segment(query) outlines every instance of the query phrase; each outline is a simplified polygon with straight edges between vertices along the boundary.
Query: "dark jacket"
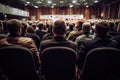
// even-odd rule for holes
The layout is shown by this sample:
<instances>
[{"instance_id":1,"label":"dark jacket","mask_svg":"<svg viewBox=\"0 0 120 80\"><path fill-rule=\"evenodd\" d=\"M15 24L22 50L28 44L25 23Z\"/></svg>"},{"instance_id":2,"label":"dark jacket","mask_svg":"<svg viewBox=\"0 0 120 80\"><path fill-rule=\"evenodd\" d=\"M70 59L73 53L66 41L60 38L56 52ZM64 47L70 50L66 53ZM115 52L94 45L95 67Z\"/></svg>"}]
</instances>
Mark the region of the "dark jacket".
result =
<instances>
[{"instance_id":1,"label":"dark jacket","mask_svg":"<svg viewBox=\"0 0 120 80\"><path fill-rule=\"evenodd\" d=\"M95 48L102 47L112 47L117 48L118 45L116 41L114 40L112 40L107 37L103 38L99 37L97 37L93 40L89 41L85 41L82 43L80 48L78 54L79 55L77 63L80 69L82 69L83 63L85 59L87 53L91 50Z\"/></svg>"},{"instance_id":2,"label":"dark jacket","mask_svg":"<svg viewBox=\"0 0 120 80\"><path fill-rule=\"evenodd\" d=\"M112 39L118 42L118 48L120 51L120 33L116 36L114 36L110 39Z\"/></svg>"},{"instance_id":3,"label":"dark jacket","mask_svg":"<svg viewBox=\"0 0 120 80\"><path fill-rule=\"evenodd\" d=\"M41 45L40 49L41 53L45 48L57 46L62 46L71 48L75 50L76 52L77 50L77 43L73 42L74 41L67 40L63 37L54 37L53 39L45 40L41 42L40 47Z\"/></svg>"}]
</instances>

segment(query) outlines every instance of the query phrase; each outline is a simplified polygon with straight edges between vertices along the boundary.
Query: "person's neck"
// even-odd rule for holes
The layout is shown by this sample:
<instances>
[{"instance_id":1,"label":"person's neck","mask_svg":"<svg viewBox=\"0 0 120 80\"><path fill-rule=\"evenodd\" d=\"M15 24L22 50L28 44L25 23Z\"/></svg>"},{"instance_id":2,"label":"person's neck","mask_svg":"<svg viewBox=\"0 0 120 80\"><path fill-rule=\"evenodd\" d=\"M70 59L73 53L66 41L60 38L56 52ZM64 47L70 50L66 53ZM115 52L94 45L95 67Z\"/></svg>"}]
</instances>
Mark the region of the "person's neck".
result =
<instances>
[{"instance_id":1,"label":"person's neck","mask_svg":"<svg viewBox=\"0 0 120 80\"><path fill-rule=\"evenodd\" d=\"M66 37L63 35L54 35L54 37Z\"/></svg>"}]
</instances>

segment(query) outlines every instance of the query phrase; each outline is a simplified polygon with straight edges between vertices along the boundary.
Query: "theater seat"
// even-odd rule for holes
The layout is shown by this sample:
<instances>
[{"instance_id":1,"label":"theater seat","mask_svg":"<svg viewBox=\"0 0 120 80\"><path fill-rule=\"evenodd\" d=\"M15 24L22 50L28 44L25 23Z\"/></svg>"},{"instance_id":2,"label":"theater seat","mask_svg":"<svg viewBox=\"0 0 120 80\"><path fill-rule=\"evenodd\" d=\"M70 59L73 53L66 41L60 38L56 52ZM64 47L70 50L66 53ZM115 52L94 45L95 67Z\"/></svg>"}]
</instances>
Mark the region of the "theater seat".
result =
<instances>
[{"instance_id":1,"label":"theater seat","mask_svg":"<svg viewBox=\"0 0 120 80\"><path fill-rule=\"evenodd\" d=\"M81 79L79 80L120 80L120 51L114 48L103 47L101 48L97 48L93 49L87 53L87 54L84 64L83 69L81 73Z\"/></svg>"},{"instance_id":2,"label":"theater seat","mask_svg":"<svg viewBox=\"0 0 120 80\"><path fill-rule=\"evenodd\" d=\"M2 77L4 76L6 80L39 80L38 75L35 68L33 57L32 53L26 48L17 46L10 46L8 47L0 48L0 63L1 77Z\"/></svg>"},{"instance_id":3,"label":"theater seat","mask_svg":"<svg viewBox=\"0 0 120 80\"><path fill-rule=\"evenodd\" d=\"M41 66L42 74L46 80L73 80L75 77L75 67L76 59L77 55L76 57L76 52L73 50L69 48L65 47L61 47L57 46L59 47L50 47L42 51L41 56L41 64L42 62Z\"/></svg>"}]
</instances>

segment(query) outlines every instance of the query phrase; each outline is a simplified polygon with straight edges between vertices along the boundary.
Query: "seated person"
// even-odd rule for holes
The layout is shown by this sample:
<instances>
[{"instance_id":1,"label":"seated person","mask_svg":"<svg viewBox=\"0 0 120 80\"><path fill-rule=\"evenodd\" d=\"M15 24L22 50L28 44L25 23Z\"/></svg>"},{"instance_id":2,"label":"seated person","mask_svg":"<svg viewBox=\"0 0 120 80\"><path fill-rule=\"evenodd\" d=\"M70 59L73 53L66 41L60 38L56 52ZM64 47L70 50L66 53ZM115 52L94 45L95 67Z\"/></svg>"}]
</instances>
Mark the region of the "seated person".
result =
<instances>
[{"instance_id":1,"label":"seated person","mask_svg":"<svg viewBox=\"0 0 120 80\"><path fill-rule=\"evenodd\" d=\"M54 25L52 29L52 30L54 37L53 39L45 40L41 42L40 46L40 50L41 52L45 49L49 47L60 46L72 48L73 50L77 51L77 43L74 42L70 40L66 40L65 35L67 31L66 29L66 25L64 21L60 20L56 20L58 21L55 21Z\"/></svg>"},{"instance_id":2,"label":"seated person","mask_svg":"<svg viewBox=\"0 0 120 80\"><path fill-rule=\"evenodd\" d=\"M75 41L76 37L82 34L82 29L81 31L83 22L82 21L78 21L73 31L69 32L67 39L70 40Z\"/></svg>"},{"instance_id":3,"label":"seated person","mask_svg":"<svg viewBox=\"0 0 120 80\"><path fill-rule=\"evenodd\" d=\"M102 47L112 47L117 48L117 42L115 40L111 40L110 37L107 37L107 34L109 30L109 25L105 22L101 22L97 24L96 23L95 31L96 35L95 39L89 41L85 41L81 44L80 49L78 53L79 56L78 59L77 63L80 69L82 69L85 58L87 53L91 50L95 48Z\"/></svg>"},{"instance_id":4,"label":"seated person","mask_svg":"<svg viewBox=\"0 0 120 80\"><path fill-rule=\"evenodd\" d=\"M34 59L35 61L36 66L37 70L40 64L40 61L39 52L35 44L31 38L23 37L21 37L22 30L20 29L22 29L22 25L20 21L16 19L12 19L7 21L7 26L9 33L8 37L0 40L0 47L8 46L12 46L17 45L25 47L29 49L29 51L30 49L33 54Z\"/></svg>"},{"instance_id":5,"label":"seated person","mask_svg":"<svg viewBox=\"0 0 120 80\"><path fill-rule=\"evenodd\" d=\"M118 49L120 49L120 21L117 28L117 31L118 35L112 37L111 39L116 40L118 43Z\"/></svg>"},{"instance_id":6,"label":"seated person","mask_svg":"<svg viewBox=\"0 0 120 80\"><path fill-rule=\"evenodd\" d=\"M44 28L46 26L41 22L40 24L39 22L37 26L38 28L39 29L34 32L38 35L41 40L42 40L43 36L48 33L47 32Z\"/></svg>"},{"instance_id":7,"label":"seated person","mask_svg":"<svg viewBox=\"0 0 120 80\"><path fill-rule=\"evenodd\" d=\"M83 33L79 36L76 38L75 42L80 42L81 40L81 42L86 40L90 40L94 39L93 35L90 34L91 25L88 23L83 23L82 27L82 31Z\"/></svg>"},{"instance_id":8,"label":"seated person","mask_svg":"<svg viewBox=\"0 0 120 80\"><path fill-rule=\"evenodd\" d=\"M43 36L42 40L44 40L53 39L54 35L53 37L52 28L53 27L52 22L51 24L47 24L48 32L48 33Z\"/></svg>"},{"instance_id":9,"label":"seated person","mask_svg":"<svg viewBox=\"0 0 120 80\"><path fill-rule=\"evenodd\" d=\"M111 21L112 22L109 22L110 29L109 29L108 33L109 37L112 37L118 35L115 23Z\"/></svg>"},{"instance_id":10,"label":"seated person","mask_svg":"<svg viewBox=\"0 0 120 80\"><path fill-rule=\"evenodd\" d=\"M27 30L26 37L32 38L36 45L39 50L40 43L41 41L38 35L36 34L35 33L35 32L32 26L28 27L27 26Z\"/></svg>"}]
</instances>

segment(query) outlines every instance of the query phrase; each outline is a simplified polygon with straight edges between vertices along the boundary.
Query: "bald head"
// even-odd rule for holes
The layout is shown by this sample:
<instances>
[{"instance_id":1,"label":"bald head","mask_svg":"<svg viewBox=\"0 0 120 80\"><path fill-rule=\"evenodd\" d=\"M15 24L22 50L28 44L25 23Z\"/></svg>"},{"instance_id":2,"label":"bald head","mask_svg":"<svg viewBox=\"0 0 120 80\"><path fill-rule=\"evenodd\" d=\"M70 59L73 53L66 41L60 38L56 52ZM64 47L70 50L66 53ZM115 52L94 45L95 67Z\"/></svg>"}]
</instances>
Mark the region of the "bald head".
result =
<instances>
[{"instance_id":1,"label":"bald head","mask_svg":"<svg viewBox=\"0 0 120 80\"><path fill-rule=\"evenodd\" d=\"M58 20L54 22L53 31L53 32L56 36L60 36L61 34L61 36L65 34L66 32L66 26L65 22L61 20Z\"/></svg>"}]
</instances>

